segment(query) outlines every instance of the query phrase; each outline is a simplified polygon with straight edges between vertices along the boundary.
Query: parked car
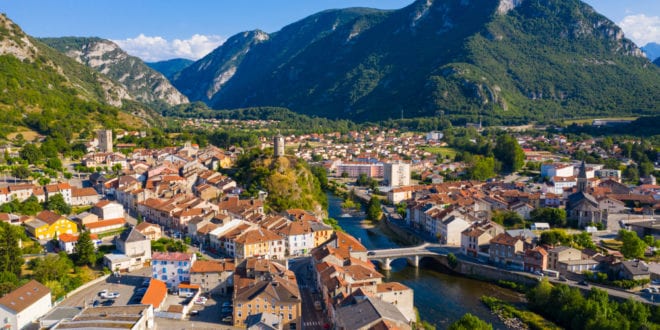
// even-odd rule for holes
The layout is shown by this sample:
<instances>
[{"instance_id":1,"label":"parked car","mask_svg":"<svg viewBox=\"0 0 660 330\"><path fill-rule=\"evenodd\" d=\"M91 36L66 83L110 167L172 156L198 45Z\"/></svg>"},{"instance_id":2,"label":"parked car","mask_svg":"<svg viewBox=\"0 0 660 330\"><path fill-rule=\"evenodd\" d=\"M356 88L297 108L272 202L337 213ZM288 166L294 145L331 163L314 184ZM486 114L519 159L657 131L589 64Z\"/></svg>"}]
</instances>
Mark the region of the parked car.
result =
<instances>
[{"instance_id":1,"label":"parked car","mask_svg":"<svg viewBox=\"0 0 660 330\"><path fill-rule=\"evenodd\" d=\"M99 300L94 300L92 306L95 307L99 306L100 302Z\"/></svg>"},{"instance_id":2,"label":"parked car","mask_svg":"<svg viewBox=\"0 0 660 330\"><path fill-rule=\"evenodd\" d=\"M102 297L108 293L108 291L109 290L105 289L103 290L102 290L98 292L98 296L101 296Z\"/></svg>"},{"instance_id":3,"label":"parked car","mask_svg":"<svg viewBox=\"0 0 660 330\"><path fill-rule=\"evenodd\" d=\"M107 299L114 299L119 297L120 296L119 292L107 292L103 294L102 293L101 297Z\"/></svg>"},{"instance_id":4,"label":"parked car","mask_svg":"<svg viewBox=\"0 0 660 330\"><path fill-rule=\"evenodd\" d=\"M223 308L228 307L232 307L232 303L228 301L226 303L225 301L222 305Z\"/></svg>"},{"instance_id":5,"label":"parked car","mask_svg":"<svg viewBox=\"0 0 660 330\"><path fill-rule=\"evenodd\" d=\"M197 297L199 298L195 299L194 304L203 305L207 302L207 298L203 297Z\"/></svg>"},{"instance_id":6,"label":"parked car","mask_svg":"<svg viewBox=\"0 0 660 330\"><path fill-rule=\"evenodd\" d=\"M113 305L115 301L113 300L106 300L101 303L103 307L104 306L111 306Z\"/></svg>"},{"instance_id":7,"label":"parked car","mask_svg":"<svg viewBox=\"0 0 660 330\"><path fill-rule=\"evenodd\" d=\"M233 308L229 307L223 307L221 311L221 312L223 315L227 315L232 314L233 310Z\"/></svg>"},{"instance_id":8,"label":"parked car","mask_svg":"<svg viewBox=\"0 0 660 330\"><path fill-rule=\"evenodd\" d=\"M587 286L589 284L584 280L582 280L578 282L578 284L583 286Z\"/></svg>"},{"instance_id":9,"label":"parked car","mask_svg":"<svg viewBox=\"0 0 660 330\"><path fill-rule=\"evenodd\" d=\"M142 287L148 287L150 283L151 280L152 279L149 278L145 279L142 283Z\"/></svg>"},{"instance_id":10,"label":"parked car","mask_svg":"<svg viewBox=\"0 0 660 330\"><path fill-rule=\"evenodd\" d=\"M148 288L139 288L135 290L135 293L138 294L142 294L146 293L147 289Z\"/></svg>"},{"instance_id":11,"label":"parked car","mask_svg":"<svg viewBox=\"0 0 660 330\"><path fill-rule=\"evenodd\" d=\"M195 316L199 315L199 310L193 310L188 314L191 316Z\"/></svg>"},{"instance_id":12,"label":"parked car","mask_svg":"<svg viewBox=\"0 0 660 330\"><path fill-rule=\"evenodd\" d=\"M227 316L226 316L221 319L222 322L227 323L232 323L233 321L233 316L231 315Z\"/></svg>"}]
</instances>

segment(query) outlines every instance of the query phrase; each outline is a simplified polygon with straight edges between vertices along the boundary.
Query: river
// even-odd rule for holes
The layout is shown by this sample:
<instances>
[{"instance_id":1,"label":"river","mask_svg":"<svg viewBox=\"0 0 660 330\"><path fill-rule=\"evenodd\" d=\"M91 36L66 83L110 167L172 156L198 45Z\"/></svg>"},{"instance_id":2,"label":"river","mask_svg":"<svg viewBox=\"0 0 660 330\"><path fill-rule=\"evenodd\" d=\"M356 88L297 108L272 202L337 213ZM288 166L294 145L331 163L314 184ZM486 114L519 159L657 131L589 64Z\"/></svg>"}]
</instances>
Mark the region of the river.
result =
<instances>
[{"instance_id":1,"label":"river","mask_svg":"<svg viewBox=\"0 0 660 330\"><path fill-rule=\"evenodd\" d=\"M488 322L492 323L495 329L506 329L503 323L493 315L479 300L482 295L490 295L509 302L521 302L521 296L515 292L487 283L441 272L439 264L429 259L422 259L419 268L410 267L404 259L392 261L392 271L381 271L385 277L384 281L394 281L403 283L414 290L414 304L418 309L422 319L433 324L439 329L444 329L467 313L471 313ZM340 226L348 233L360 240L363 245L369 249L391 248L400 246L376 228L367 229L362 224L364 217L342 217L341 198L328 192L329 216L338 220Z\"/></svg>"}]
</instances>

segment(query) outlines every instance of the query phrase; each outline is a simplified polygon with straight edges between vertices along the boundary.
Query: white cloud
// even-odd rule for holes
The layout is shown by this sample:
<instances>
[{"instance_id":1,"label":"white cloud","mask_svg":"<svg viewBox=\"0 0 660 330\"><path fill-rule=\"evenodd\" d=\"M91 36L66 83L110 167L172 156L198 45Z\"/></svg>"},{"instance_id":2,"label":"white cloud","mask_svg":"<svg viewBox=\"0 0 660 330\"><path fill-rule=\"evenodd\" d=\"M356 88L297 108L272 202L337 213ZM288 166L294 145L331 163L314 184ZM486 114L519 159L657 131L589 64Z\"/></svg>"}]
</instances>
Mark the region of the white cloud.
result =
<instances>
[{"instance_id":1,"label":"white cloud","mask_svg":"<svg viewBox=\"0 0 660 330\"><path fill-rule=\"evenodd\" d=\"M647 16L643 14L639 14L637 15L630 15L623 18L619 25L623 30L627 38L631 39L639 46L643 46L650 42L655 42L660 43L660 16Z\"/></svg>"},{"instance_id":2,"label":"white cloud","mask_svg":"<svg viewBox=\"0 0 660 330\"><path fill-rule=\"evenodd\" d=\"M136 56L147 62L152 62L176 58L186 58L196 60L206 55L223 43L225 39L223 37L215 35L204 35L196 34L187 39L176 39L169 41L159 36L147 36L141 34L134 38L129 38L121 40L112 40L130 55Z\"/></svg>"}]
</instances>

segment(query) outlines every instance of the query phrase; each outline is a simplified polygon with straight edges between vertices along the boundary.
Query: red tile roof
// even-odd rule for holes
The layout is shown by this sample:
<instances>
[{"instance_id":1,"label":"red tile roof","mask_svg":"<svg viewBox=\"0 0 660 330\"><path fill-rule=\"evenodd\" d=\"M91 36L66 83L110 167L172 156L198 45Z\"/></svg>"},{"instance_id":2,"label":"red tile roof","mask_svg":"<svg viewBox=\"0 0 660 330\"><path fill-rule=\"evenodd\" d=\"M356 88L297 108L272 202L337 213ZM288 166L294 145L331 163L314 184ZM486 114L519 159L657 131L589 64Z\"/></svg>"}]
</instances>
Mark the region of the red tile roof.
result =
<instances>
[{"instance_id":1,"label":"red tile roof","mask_svg":"<svg viewBox=\"0 0 660 330\"><path fill-rule=\"evenodd\" d=\"M156 308L160 307L167 295L167 287L165 282L152 278L149 284L149 286L142 299L141 303L145 305L151 305Z\"/></svg>"}]
</instances>

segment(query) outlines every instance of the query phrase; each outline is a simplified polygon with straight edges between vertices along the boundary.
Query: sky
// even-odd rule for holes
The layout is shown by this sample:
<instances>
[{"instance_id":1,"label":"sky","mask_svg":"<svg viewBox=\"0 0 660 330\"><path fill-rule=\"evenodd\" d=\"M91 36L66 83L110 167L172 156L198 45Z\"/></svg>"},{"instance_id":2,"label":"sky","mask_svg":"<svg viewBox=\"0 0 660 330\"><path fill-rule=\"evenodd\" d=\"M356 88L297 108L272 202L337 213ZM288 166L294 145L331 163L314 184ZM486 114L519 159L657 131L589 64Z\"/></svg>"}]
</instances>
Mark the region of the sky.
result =
<instances>
[{"instance_id":1,"label":"sky","mask_svg":"<svg viewBox=\"0 0 660 330\"><path fill-rule=\"evenodd\" d=\"M146 61L156 61L174 58L199 59L220 45L229 37L241 31L260 29L270 33L314 13L327 9L354 7L369 7L383 9L397 9L409 5L414 0L215 0L195 0L189 1L163 0L0 0L0 12L4 13L30 35L37 37L92 36L113 40L129 53ZM584 0L599 12L618 24L624 31L625 35L642 47L650 42L660 43L660 0Z\"/></svg>"}]
</instances>

